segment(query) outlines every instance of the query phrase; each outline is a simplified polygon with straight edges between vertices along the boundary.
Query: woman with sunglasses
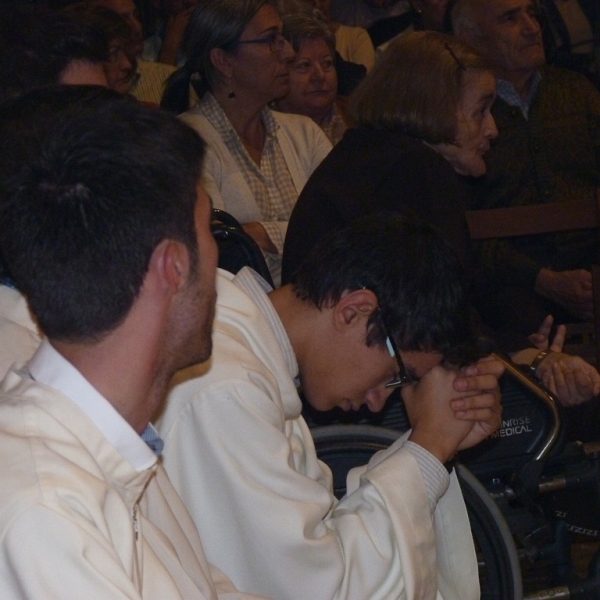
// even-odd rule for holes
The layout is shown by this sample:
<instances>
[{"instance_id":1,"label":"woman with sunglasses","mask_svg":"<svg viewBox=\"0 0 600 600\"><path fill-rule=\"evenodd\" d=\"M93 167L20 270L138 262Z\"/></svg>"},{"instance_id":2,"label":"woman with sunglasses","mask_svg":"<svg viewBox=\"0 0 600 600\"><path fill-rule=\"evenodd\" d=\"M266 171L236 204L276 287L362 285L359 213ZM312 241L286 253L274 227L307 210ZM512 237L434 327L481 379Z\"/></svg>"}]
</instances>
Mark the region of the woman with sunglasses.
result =
<instances>
[{"instance_id":1,"label":"woman with sunglasses","mask_svg":"<svg viewBox=\"0 0 600 600\"><path fill-rule=\"evenodd\" d=\"M306 180L330 150L331 145L319 127L306 117L271 112L268 103L287 94L289 90L289 64L295 54L282 34L282 21L275 9L265 0L206 0L199 4L190 20L184 42L187 63L169 79L161 106L179 112L187 110L190 81L197 91L200 102L181 117L199 132L209 145L205 165L205 185L215 207L225 210L238 219L264 252L275 282L279 280L281 256L289 215Z\"/></svg>"}]
</instances>

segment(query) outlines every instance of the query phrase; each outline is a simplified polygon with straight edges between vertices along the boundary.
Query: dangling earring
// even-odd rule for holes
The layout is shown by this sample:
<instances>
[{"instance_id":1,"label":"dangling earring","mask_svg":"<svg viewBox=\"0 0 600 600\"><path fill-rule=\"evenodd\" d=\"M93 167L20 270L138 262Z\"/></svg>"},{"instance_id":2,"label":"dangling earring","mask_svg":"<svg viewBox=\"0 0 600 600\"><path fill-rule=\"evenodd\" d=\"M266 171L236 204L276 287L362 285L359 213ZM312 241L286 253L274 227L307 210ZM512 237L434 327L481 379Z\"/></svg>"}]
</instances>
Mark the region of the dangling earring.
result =
<instances>
[{"instance_id":1,"label":"dangling earring","mask_svg":"<svg viewBox=\"0 0 600 600\"><path fill-rule=\"evenodd\" d=\"M227 97L232 100L236 98L236 95L232 88L231 78L229 81L229 86L230 90Z\"/></svg>"}]
</instances>

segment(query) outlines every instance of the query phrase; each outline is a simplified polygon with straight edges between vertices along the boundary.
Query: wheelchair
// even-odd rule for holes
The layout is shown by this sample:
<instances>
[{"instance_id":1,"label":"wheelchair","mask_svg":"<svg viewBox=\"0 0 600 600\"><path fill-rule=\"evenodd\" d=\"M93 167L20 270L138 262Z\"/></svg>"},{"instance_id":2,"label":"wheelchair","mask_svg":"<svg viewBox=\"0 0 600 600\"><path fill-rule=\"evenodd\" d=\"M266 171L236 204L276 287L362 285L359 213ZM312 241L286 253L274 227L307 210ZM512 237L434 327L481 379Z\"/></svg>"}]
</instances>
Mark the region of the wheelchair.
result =
<instances>
[{"instance_id":1,"label":"wheelchair","mask_svg":"<svg viewBox=\"0 0 600 600\"><path fill-rule=\"evenodd\" d=\"M581 581L575 574L570 552L573 533L600 540L600 444L565 444L560 408L555 398L536 381L507 358L499 356L507 370L501 382L503 404L503 426L498 432L477 446L459 454L457 471L469 517L478 557L482 598L500 600L567 598L600 599L600 549L592 557L586 578ZM344 495L346 474L350 468L366 463L374 452L386 447L410 426L402 401L397 398L378 415L362 414L351 416L346 413L319 414L307 407L305 417L311 426L318 456L332 468L336 495ZM552 587L529 591L523 596L522 569L541 563L552 573ZM585 495L586 509L579 506Z\"/></svg>"},{"instance_id":2,"label":"wheelchair","mask_svg":"<svg viewBox=\"0 0 600 600\"><path fill-rule=\"evenodd\" d=\"M482 600L600 599L600 549L592 558L586 578L581 581L575 577L570 551L573 533L600 540L600 444L565 444L560 406L552 395L508 358L498 355L507 370L500 381L503 401L503 426L498 432L474 448L461 453L456 468L468 513L477 552ZM365 464L374 453L388 446L411 426L399 394L380 413L374 414L365 410L353 415L344 412L318 413L305 404L304 417L311 428L318 457L329 465L333 473L335 494L340 498L345 492L346 474L352 467ZM234 273L244 266L251 266L268 281L272 280L259 247L232 216L214 209L211 227L219 248L219 266ZM546 564L553 574L552 587L523 593L522 569L537 562ZM582 511L580 501L586 495L587 509Z\"/></svg>"}]
</instances>

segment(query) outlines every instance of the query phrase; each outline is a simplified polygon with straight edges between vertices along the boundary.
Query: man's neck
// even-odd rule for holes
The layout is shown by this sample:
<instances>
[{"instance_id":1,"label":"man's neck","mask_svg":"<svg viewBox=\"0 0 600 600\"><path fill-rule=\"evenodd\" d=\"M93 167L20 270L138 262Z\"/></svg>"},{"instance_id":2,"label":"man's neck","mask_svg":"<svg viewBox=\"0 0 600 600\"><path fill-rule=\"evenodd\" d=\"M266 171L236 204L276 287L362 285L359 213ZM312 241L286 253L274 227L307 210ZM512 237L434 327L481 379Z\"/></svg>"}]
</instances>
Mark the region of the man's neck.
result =
<instances>
[{"instance_id":1,"label":"man's neck","mask_svg":"<svg viewBox=\"0 0 600 600\"><path fill-rule=\"evenodd\" d=\"M161 372L158 354L151 356L149 346L141 343L134 347L120 336L113 333L98 342L86 343L70 343L51 340L52 344L115 409L131 426L135 431L142 434L166 394L169 378L168 374Z\"/></svg>"}]
</instances>

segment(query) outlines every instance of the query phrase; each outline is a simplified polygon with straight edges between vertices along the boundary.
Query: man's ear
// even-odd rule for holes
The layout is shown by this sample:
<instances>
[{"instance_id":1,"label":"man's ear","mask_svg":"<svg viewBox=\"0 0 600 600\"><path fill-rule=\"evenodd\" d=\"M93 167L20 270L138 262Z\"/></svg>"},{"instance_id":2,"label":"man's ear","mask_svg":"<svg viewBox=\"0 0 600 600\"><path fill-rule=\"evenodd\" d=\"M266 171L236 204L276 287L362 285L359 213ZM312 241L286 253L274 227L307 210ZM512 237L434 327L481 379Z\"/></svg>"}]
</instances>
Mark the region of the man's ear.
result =
<instances>
[{"instance_id":1,"label":"man's ear","mask_svg":"<svg viewBox=\"0 0 600 600\"><path fill-rule=\"evenodd\" d=\"M209 55L212 64L219 72L224 77L228 80L232 78L233 72L233 68L231 56L221 48L211 48Z\"/></svg>"},{"instance_id":2,"label":"man's ear","mask_svg":"<svg viewBox=\"0 0 600 600\"><path fill-rule=\"evenodd\" d=\"M165 239L156 246L151 257L149 267L149 273L152 273L161 287L168 289L173 293L176 293L184 287L189 277L190 273L191 263L188 249L183 243L175 240Z\"/></svg>"},{"instance_id":3,"label":"man's ear","mask_svg":"<svg viewBox=\"0 0 600 600\"><path fill-rule=\"evenodd\" d=\"M376 295L370 290L362 289L346 292L333 308L334 327L339 331L349 328L356 327L365 328L368 320L372 315L378 306L378 300Z\"/></svg>"}]
</instances>

